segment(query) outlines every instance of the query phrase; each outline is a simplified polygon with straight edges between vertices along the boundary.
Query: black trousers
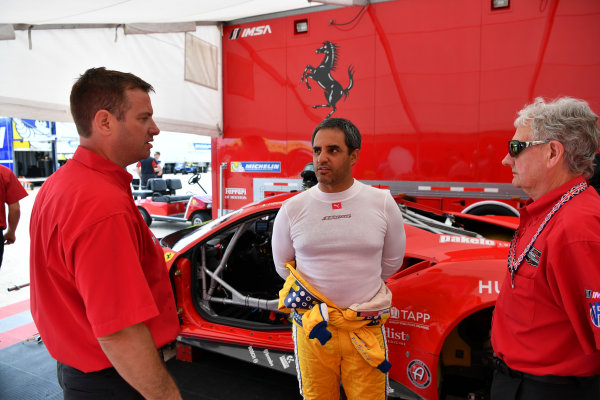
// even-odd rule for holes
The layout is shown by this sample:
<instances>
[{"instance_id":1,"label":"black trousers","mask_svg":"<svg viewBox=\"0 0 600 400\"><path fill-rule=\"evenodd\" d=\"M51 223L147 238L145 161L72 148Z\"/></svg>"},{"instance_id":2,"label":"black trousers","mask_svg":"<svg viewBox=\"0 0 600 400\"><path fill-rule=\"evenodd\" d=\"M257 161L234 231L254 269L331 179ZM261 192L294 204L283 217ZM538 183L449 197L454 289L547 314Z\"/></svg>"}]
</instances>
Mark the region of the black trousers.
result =
<instances>
[{"instance_id":1,"label":"black trousers","mask_svg":"<svg viewBox=\"0 0 600 400\"><path fill-rule=\"evenodd\" d=\"M86 373L57 361L57 375L59 384L63 390L64 400L142 400L145 398L125 381L113 367L94 372Z\"/></svg>"},{"instance_id":2,"label":"black trousers","mask_svg":"<svg viewBox=\"0 0 600 400\"><path fill-rule=\"evenodd\" d=\"M536 381L525 377L511 376L499 370L495 370L491 390L491 400L565 400L569 399L586 400L596 400L600 399L600 377L590 378L573 378L573 382L569 383L552 383Z\"/></svg>"}]
</instances>

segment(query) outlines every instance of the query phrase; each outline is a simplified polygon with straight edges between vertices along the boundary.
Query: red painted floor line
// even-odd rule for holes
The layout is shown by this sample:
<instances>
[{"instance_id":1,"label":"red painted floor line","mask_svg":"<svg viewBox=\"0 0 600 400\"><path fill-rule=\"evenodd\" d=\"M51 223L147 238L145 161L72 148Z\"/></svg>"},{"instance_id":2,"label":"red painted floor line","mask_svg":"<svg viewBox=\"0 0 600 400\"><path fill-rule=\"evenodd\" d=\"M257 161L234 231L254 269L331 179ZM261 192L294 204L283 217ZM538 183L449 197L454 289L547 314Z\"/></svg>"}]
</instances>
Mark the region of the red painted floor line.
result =
<instances>
[{"instance_id":1,"label":"red painted floor line","mask_svg":"<svg viewBox=\"0 0 600 400\"><path fill-rule=\"evenodd\" d=\"M20 302L9 305L4 307L0 307L0 319L8 317L12 315L17 314L30 309L30 300L28 299Z\"/></svg>"},{"instance_id":2,"label":"red painted floor line","mask_svg":"<svg viewBox=\"0 0 600 400\"><path fill-rule=\"evenodd\" d=\"M27 324L11 330L1 333L0 334L0 350L10 346L28 339L32 337L38 333L37 328L33 322Z\"/></svg>"}]
</instances>

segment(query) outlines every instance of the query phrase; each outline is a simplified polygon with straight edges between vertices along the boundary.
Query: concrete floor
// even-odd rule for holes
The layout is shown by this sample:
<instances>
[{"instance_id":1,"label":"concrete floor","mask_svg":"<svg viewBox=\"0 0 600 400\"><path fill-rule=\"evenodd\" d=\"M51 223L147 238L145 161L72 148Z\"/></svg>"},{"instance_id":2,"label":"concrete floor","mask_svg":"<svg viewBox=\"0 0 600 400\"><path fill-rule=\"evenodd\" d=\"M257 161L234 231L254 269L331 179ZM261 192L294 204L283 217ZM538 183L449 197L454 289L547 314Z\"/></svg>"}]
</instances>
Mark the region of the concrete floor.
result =
<instances>
[{"instance_id":1,"label":"concrete floor","mask_svg":"<svg viewBox=\"0 0 600 400\"><path fill-rule=\"evenodd\" d=\"M259 400L299 400L297 379L293 376L256 366L251 364L210 353L203 353L199 360L193 363L187 363L172 359L167 362L167 368L176 380L184 400L225 400L236 399ZM26 341L0 350L0 399L23 400L58 400L63 398L62 390L56 381L56 363L50 356L42 342Z\"/></svg>"}]
</instances>

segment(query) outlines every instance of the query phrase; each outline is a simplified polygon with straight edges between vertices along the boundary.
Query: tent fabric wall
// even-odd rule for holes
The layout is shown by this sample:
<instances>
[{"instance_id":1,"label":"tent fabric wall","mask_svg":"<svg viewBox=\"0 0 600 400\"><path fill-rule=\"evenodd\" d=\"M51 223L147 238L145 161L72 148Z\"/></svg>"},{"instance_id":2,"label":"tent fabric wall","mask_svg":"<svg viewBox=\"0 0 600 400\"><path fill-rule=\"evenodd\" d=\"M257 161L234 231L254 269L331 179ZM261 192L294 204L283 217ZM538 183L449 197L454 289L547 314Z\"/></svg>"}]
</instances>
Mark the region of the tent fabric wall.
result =
<instances>
[{"instance_id":1,"label":"tent fabric wall","mask_svg":"<svg viewBox=\"0 0 600 400\"><path fill-rule=\"evenodd\" d=\"M214 90L184 80L185 50L185 33L148 34L142 35L124 35L122 28L89 28L85 29L55 29L31 31L31 50L27 31L16 31L16 40L0 40L0 115L15 117L67 122L71 122L72 118L68 110L70 89L75 80L88 68L102 66L135 74L153 85L156 92L151 95L156 121L159 127L164 130L213 136L219 135L222 124L222 86ZM221 36L219 27L215 25L198 25L193 35L219 48L218 82L222 81L221 54Z\"/></svg>"}]
</instances>

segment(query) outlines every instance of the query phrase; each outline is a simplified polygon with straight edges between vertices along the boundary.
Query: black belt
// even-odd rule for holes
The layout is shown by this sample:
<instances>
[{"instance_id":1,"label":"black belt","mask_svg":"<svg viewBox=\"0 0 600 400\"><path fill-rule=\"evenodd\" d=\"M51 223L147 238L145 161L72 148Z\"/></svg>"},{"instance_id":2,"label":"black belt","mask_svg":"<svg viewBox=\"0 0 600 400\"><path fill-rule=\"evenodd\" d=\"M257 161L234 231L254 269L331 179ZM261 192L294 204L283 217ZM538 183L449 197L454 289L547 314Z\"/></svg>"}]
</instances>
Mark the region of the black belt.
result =
<instances>
[{"instance_id":1,"label":"black belt","mask_svg":"<svg viewBox=\"0 0 600 400\"><path fill-rule=\"evenodd\" d=\"M541 376L537 375L534 375L518 371L511 368L501 359L495 355L492 357L492 364L495 369L508 376L515 378L526 379L547 384L578 384L596 379L600 379L598 375L587 377L568 376L546 375Z\"/></svg>"}]
</instances>

